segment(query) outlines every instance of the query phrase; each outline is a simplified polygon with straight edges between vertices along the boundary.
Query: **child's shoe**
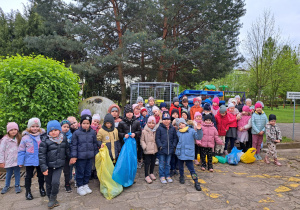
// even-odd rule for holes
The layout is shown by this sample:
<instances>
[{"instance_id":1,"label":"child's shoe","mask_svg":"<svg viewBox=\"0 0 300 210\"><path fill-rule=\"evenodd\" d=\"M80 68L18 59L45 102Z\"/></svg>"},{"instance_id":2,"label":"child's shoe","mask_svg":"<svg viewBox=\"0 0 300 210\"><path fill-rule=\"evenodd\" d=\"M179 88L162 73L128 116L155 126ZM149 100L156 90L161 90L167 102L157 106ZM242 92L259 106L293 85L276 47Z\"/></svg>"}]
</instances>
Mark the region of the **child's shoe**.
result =
<instances>
[{"instance_id":1,"label":"child's shoe","mask_svg":"<svg viewBox=\"0 0 300 210\"><path fill-rule=\"evenodd\" d=\"M89 188L88 184L87 184L83 186L84 189L87 194L93 193L91 192L93 191Z\"/></svg>"},{"instance_id":2,"label":"child's shoe","mask_svg":"<svg viewBox=\"0 0 300 210\"><path fill-rule=\"evenodd\" d=\"M270 164L270 162L268 158L268 155L265 155L265 160L264 158L265 163Z\"/></svg>"},{"instance_id":3,"label":"child's shoe","mask_svg":"<svg viewBox=\"0 0 300 210\"><path fill-rule=\"evenodd\" d=\"M152 182L151 178L148 176L145 178L145 181L149 184L153 183Z\"/></svg>"},{"instance_id":4,"label":"child's shoe","mask_svg":"<svg viewBox=\"0 0 300 210\"><path fill-rule=\"evenodd\" d=\"M171 177L175 175L175 171L174 173L175 170L170 170L170 175Z\"/></svg>"},{"instance_id":5,"label":"child's shoe","mask_svg":"<svg viewBox=\"0 0 300 210\"><path fill-rule=\"evenodd\" d=\"M211 172L215 171L211 168L211 169L208 170Z\"/></svg>"},{"instance_id":6,"label":"child's shoe","mask_svg":"<svg viewBox=\"0 0 300 210\"><path fill-rule=\"evenodd\" d=\"M151 174L149 175L152 180L156 180L156 178L154 174Z\"/></svg>"},{"instance_id":7,"label":"child's shoe","mask_svg":"<svg viewBox=\"0 0 300 210\"><path fill-rule=\"evenodd\" d=\"M201 167L201 170L204 171L206 170L205 167Z\"/></svg>"},{"instance_id":8,"label":"child's shoe","mask_svg":"<svg viewBox=\"0 0 300 210\"><path fill-rule=\"evenodd\" d=\"M257 161L258 159L257 154L254 155L254 156Z\"/></svg>"},{"instance_id":9,"label":"child's shoe","mask_svg":"<svg viewBox=\"0 0 300 210\"><path fill-rule=\"evenodd\" d=\"M77 193L82 196L86 195L87 193L84 188L83 186L77 188Z\"/></svg>"},{"instance_id":10,"label":"child's shoe","mask_svg":"<svg viewBox=\"0 0 300 210\"><path fill-rule=\"evenodd\" d=\"M226 150L224 150L224 154L227 155L228 155L228 151Z\"/></svg>"},{"instance_id":11,"label":"child's shoe","mask_svg":"<svg viewBox=\"0 0 300 210\"><path fill-rule=\"evenodd\" d=\"M184 184L185 183L185 179L184 176L180 176L179 179L180 184Z\"/></svg>"},{"instance_id":12,"label":"child's shoe","mask_svg":"<svg viewBox=\"0 0 300 210\"><path fill-rule=\"evenodd\" d=\"M159 166L157 165L159 165L159 160L160 159L156 158L155 165Z\"/></svg>"},{"instance_id":13,"label":"child's shoe","mask_svg":"<svg viewBox=\"0 0 300 210\"><path fill-rule=\"evenodd\" d=\"M278 162L278 159L276 157L274 160L274 164L278 166L281 166L282 164Z\"/></svg>"},{"instance_id":14,"label":"child's shoe","mask_svg":"<svg viewBox=\"0 0 300 210\"><path fill-rule=\"evenodd\" d=\"M51 209L57 206L59 206L59 202L56 200L57 196L50 196L48 204L48 208Z\"/></svg>"},{"instance_id":15,"label":"child's shoe","mask_svg":"<svg viewBox=\"0 0 300 210\"><path fill-rule=\"evenodd\" d=\"M33 198L33 197L30 190L28 192L27 189L25 194L26 200L32 200Z\"/></svg>"},{"instance_id":16,"label":"child's shoe","mask_svg":"<svg viewBox=\"0 0 300 210\"><path fill-rule=\"evenodd\" d=\"M138 162L137 167L137 168L141 169L139 168L142 168L142 163L140 162Z\"/></svg>"},{"instance_id":17,"label":"child's shoe","mask_svg":"<svg viewBox=\"0 0 300 210\"><path fill-rule=\"evenodd\" d=\"M75 180L74 183L74 187L77 188L77 184Z\"/></svg>"},{"instance_id":18,"label":"child's shoe","mask_svg":"<svg viewBox=\"0 0 300 210\"><path fill-rule=\"evenodd\" d=\"M195 182L195 188L197 191L201 191L202 190L199 182Z\"/></svg>"},{"instance_id":19,"label":"child's shoe","mask_svg":"<svg viewBox=\"0 0 300 210\"><path fill-rule=\"evenodd\" d=\"M194 164L198 166L201 164L197 161L199 160L194 160Z\"/></svg>"},{"instance_id":20,"label":"child's shoe","mask_svg":"<svg viewBox=\"0 0 300 210\"><path fill-rule=\"evenodd\" d=\"M174 181L170 178L172 177L167 177L167 181L168 183L172 183Z\"/></svg>"},{"instance_id":21,"label":"child's shoe","mask_svg":"<svg viewBox=\"0 0 300 210\"><path fill-rule=\"evenodd\" d=\"M2 189L1 194L5 194L7 192L9 192L7 191L11 188L8 186L6 186Z\"/></svg>"},{"instance_id":22,"label":"child's shoe","mask_svg":"<svg viewBox=\"0 0 300 210\"><path fill-rule=\"evenodd\" d=\"M167 184L167 182L165 178L166 177L161 177L160 180L162 184Z\"/></svg>"},{"instance_id":23,"label":"child's shoe","mask_svg":"<svg viewBox=\"0 0 300 210\"><path fill-rule=\"evenodd\" d=\"M72 190L70 186L71 185L65 185L65 189L67 193L71 193L72 191Z\"/></svg>"},{"instance_id":24,"label":"child's shoe","mask_svg":"<svg viewBox=\"0 0 300 210\"><path fill-rule=\"evenodd\" d=\"M42 185L39 189L41 197L45 197L46 196L46 192L43 186Z\"/></svg>"},{"instance_id":25,"label":"child's shoe","mask_svg":"<svg viewBox=\"0 0 300 210\"><path fill-rule=\"evenodd\" d=\"M16 187L15 185L15 190L16 194L20 193L21 192L21 188L18 184Z\"/></svg>"},{"instance_id":26,"label":"child's shoe","mask_svg":"<svg viewBox=\"0 0 300 210\"><path fill-rule=\"evenodd\" d=\"M258 160L262 160L262 157L258 154L257 153L257 158Z\"/></svg>"}]
</instances>

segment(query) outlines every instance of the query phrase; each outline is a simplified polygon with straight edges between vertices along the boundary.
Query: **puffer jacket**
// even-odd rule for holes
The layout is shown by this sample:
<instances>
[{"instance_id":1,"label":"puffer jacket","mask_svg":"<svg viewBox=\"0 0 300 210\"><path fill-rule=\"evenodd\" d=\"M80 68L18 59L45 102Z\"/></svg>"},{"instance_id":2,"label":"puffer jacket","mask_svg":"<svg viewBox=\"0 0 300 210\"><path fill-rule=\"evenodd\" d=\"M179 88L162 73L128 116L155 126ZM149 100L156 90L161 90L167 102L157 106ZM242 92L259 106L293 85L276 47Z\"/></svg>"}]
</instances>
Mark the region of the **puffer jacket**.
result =
<instances>
[{"instance_id":1,"label":"puffer jacket","mask_svg":"<svg viewBox=\"0 0 300 210\"><path fill-rule=\"evenodd\" d=\"M197 106L197 108L194 104L194 106L192 106L190 110L190 114L191 120L194 120L194 116L196 112L202 113L203 112L203 108L201 106Z\"/></svg>"},{"instance_id":2,"label":"puffer jacket","mask_svg":"<svg viewBox=\"0 0 300 210\"><path fill-rule=\"evenodd\" d=\"M43 134L42 136L41 134L41 141L39 149L39 160L41 171L44 172L50 168L57 168L62 167L65 165L65 161L67 158L68 160L70 155L69 150L69 144L65 135L61 134L59 135L63 135L63 141L59 144L56 143L50 140L49 136L47 134Z\"/></svg>"},{"instance_id":3,"label":"puffer jacket","mask_svg":"<svg viewBox=\"0 0 300 210\"><path fill-rule=\"evenodd\" d=\"M130 121L129 119L125 118L119 123L118 130L119 139L120 139L123 144L124 142L123 138L124 140L125 135L131 132L131 133L135 133L135 139L137 139L139 138L141 134L141 130L140 123L136 118L134 115L133 117Z\"/></svg>"},{"instance_id":4,"label":"puffer jacket","mask_svg":"<svg viewBox=\"0 0 300 210\"><path fill-rule=\"evenodd\" d=\"M98 148L96 134L94 130L90 128L88 130L82 129L82 127L79 128L79 129L74 132L72 136L71 147L71 158L84 159L89 159L94 158L94 157L98 152Z\"/></svg>"},{"instance_id":5,"label":"puffer jacket","mask_svg":"<svg viewBox=\"0 0 300 210\"><path fill-rule=\"evenodd\" d=\"M151 129L146 125L143 131L142 132L141 138L140 140L141 146L144 152L144 154L154 154L158 152L158 150L155 139L156 131L156 130L154 131Z\"/></svg>"},{"instance_id":6,"label":"puffer jacket","mask_svg":"<svg viewBox=\"0 0 300 210\"><path fill-rule=\"evenodd\" d=\"M162 122L157 129L155 137L156 143L158 150L158 154L164 154L169 155L174 153L174 150L176 147L178 139L176 133L176 129L171 125L169 126L169 130Z\"/></svg>"},{"instance_id":7,"label":"puffer jacket","mask_svg":"<svg viewBox=\"0 0 300 210\"><path fill-rule=\"evenodd\" d=\"M223 144L222 140L219 138L217 129L215 128L213 123L209 124L207 124L203 123L202 126L203 136L200 142L200 145L198 146L209 148L213 148L215 147L215 143L221 145Z\"/></svg>"},{"instance_id":8,"label":"puffer jacket","mask_svg":"<svg viewBox=\"0 0 300 210\"><path fill-rule=\"evenodd\" d=\"M6 135L1 139L0 144L0 163L4 163L6 165L3 167L8 168L17 166L18 152L18 143L16 138L13 139L11 138L7 135Z\"/></svg>"},{"instance_id":9,"label":"puffer jacket","mask_svg":"<svg viewBox=\"0 0 300 210\"><path fill-rule=\"evenodd\" d=\"M152 116L153 114L152 109L154 105L152 106L151 106L148 104L146 104L145 109L146 107L148 116Z\"/></svg>"},{"instance_id":10,"label":"puffer jacket","mask_svg":"<svg viewBox=\"0 0 300 210\"><path fill-rule=\"evenodd\" d=\"M225 116L222 116L219 111L215 116L215 117L217 123L218 133L219 136L226 136L226 132L230 129L229 128L230 119L227 113L226 114Z\"/></svg>"},{"instance_id":11,"label":"puffer jacket","mask_svg":"<svg viewBox=\"0 0 300 210\"><path fill-rule=\"evenodd\" d=\"M267 123L266 128L266 141L268 144L272 143L276 143L273 141L278 140L282 141L282 137L281 132L277 124L274 125L276 126L270 125L272 124Z\"/></svg>"},{"instance_id":12,"label":"puffer jacket","mask_svg":"<svg viewBox=\"0 0 300 210\"><path fill-rule=\"evenodd\" d=\"M172 103L169 111L171 117L172 115L172 111L173 109L177 109L179 112L179 118L181 118L181 107L177 107L173 104Z\"/></svg>"},{"instance_id":13,"label":"puffer jacket","mask_svg":"<svg viewBox=\"0 0 300 210\"><path fill-rule=\"evenodd\" d=\"M239 132L241 127L243 130L243 131L247 131L250 127L251 129L251 116L243 115L242 114L240 121L239 119L237 123L238 127L238 130Z\"/></svg>"},{"instance_id":14,"label":"puffer jacket","mask_svg":"<svg viewBox=\"0 0 300 210\"><path fill-rule=\"evenodd\" d=\"M213 120L211 120L214 125L214 126L217 130L217 125L215 117L212 112L208 114L211 115L212 119ZM205 114L203 111L202 116L202 120L204 118Z\"/></svg>"},{"instance_id":15,"label":"puffer jacket","mask_svg":"<svg viewBox=\"0 0 300 210\"><path fill-rule=\"evenodd\" d=\"M121 150L121 143L119 139L118 132L118 131L115 127L113 131L109 132L101 128L98 133L97 135L97 139L100 143L100 146L102 143L106 143L107 149L108 147L109 154L112 160L117 160L119 156L119 154Z\"/></svg>"},{"instance_id":16,"label":"puffer jacket","mask_svg":"<svg viewBox=\"0 0 300 210\"><path fill-rule=\"evenodd\" d=\"M227 110L227 114L229 119L229 127L237 128L237 121L236 116L231 113L228 111Z\"/></svg>"},{"instance_id":17,"label":"puffer jacket","mask_svg":"<svg viewBox=\"0 0 300 210\"><path fill-rule=\"evenodd\" d=\"M42 131L39 135L35 136L34 136L27 131L22 132L23 136L18 149L18 165L27 166L39 166L39 159L38 155L39 151L39 146L41 142L40 135L44 133L45 133L45 129L41 129Z\"/></svg>"},{"instance_id":18,"label":"puffer jacket","mask_svg":"<svg viewBox=\"0 0 300 210\"><path fill-rule=\"evenodd\" d=\"M265 127L268 122L268 119L266 115L263 111L261 112L263 113L259 114L255 111L252 116L251 120L252 126L252 131L251 129L252 134L257 134L262 131L266 132L265 131Z\"/></svg>"},{"instance_id":19,"label":"puffer jacket","mask_svg":"<svg viewBox=\"0 0 300 210\"><path fill-rule=\"evenodd\" d=\"M196 131L192 128L188 127L187 131L185 132L183 132L177 131L177 135L179 140L177 145L175 154L177 155L178 159L183 160L194 160L195 156L195 140L197 140L202 139L203 135L202 129Z\"/></svg>"}]
</instances>

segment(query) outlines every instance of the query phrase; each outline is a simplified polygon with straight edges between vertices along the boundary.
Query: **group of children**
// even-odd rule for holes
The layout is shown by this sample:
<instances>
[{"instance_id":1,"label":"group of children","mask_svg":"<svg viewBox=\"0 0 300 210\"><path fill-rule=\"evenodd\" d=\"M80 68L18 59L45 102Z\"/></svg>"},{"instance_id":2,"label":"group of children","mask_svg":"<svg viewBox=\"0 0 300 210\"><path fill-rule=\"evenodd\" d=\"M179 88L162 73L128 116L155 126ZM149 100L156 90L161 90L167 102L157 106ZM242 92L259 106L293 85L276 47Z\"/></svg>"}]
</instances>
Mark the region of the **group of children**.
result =
<instances>
[{"instance_id":1,"label":"group of children","mask_svg":"<svg viewBox=\"0 0 300 210\"><path fill-rule=\"evenodd\" d=\"M70 184L72 180L74 167L77 190L78 195L85 195L92 192L88 185L91 177L97 177L95 169L95 156L105 143L108 149L111 160L115 164L117 160L125 139L131 137L137 139L137 153L138 169L144 165L145 173L145 181L150 184L155 180L154 168L157 161L159 166L159 180L164 184L173 182L171 177L179 172L179 182L184 185L184 163L185 163L194 181L196 190L201 191L194 165L200 165L197 159L199 154L201 161L201 170L206 170L206 164L209 171L213 173L212 155L227 155L237 140L244 152L251 147L256 148L256 159L261 160L260 149L264 133L266 133L268 149L265 162L270 163L268 157L272 156L276 165L282 165L277 161L276 143L281 142L281 134L276 122L276 115L270 115L268 120L262 109L264 104L257 102L253 108L250 98L246 100L246 105L241 104L239 95L229 100L228 107L223 105L219 107L219 98L213 98L213 100L202 105L201 97L194 98L192 108L188 104L188 98L184 96L180 105L179 99L175 97L169 111L166 103L161 103L159 107L155 106L155 99L150 97L146 106L142 98L138 97L136 104L124 106L124 117L120 116L120 107L114 104L109 107L102 125L100 123L101 119L99 114L92 115L90 110L82 110L79 124L73 115L60 122L53 120L48 122L46 132L41 126L41 121L37 118L29 119L26 130L20 134L18 124L10 121L7 125L7 134L1 139L0 150L0 166L7 170L5 186L0 193L4 194L9 190L11 177L15 173L15 192L20 194L20 167L26 167L25 187L26 191L25 195L27 200L32 200L31 183L34 169L36 169L39 186L40 196L48 196L49 200L48 207L52 208L59 205L57 198L60 182L61 172L63 171L65 179L65 188L68 193L72 191ZM46 191L43 185L46 180Z\"/></svg>"}]
</instances>

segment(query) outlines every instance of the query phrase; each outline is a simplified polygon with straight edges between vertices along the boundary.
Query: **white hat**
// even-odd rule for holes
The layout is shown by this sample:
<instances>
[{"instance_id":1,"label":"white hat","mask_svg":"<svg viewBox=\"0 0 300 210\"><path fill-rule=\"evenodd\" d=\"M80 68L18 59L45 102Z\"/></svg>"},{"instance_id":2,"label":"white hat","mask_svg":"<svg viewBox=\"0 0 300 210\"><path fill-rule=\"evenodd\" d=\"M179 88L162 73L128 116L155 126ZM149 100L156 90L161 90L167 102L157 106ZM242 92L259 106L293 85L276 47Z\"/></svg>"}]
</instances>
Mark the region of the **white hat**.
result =
<instances>
[{"instance_id":1,"label":"white hat","mask_svg":"<svg viewBox=\"0 0 300 210\"><path fill-rule=\"evenodd\" d=\"M99 114L95 114L92 116L92 120L99 120L100 122L101 118Z\"/></svg>"}]
</instances>

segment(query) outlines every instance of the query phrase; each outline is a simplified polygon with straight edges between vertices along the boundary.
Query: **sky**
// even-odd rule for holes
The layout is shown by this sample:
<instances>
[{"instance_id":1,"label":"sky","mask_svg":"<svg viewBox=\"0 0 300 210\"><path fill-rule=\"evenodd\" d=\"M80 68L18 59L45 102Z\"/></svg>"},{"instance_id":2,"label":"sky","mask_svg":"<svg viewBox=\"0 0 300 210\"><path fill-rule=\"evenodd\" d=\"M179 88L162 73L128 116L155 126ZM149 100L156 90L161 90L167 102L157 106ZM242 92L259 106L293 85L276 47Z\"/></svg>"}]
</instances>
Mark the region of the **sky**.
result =
<instances>
[{"instance_id":1,"label":"sky","mask_svg":"<svg viewBox=\"0 0 300 210\"><path fill-rule=\"evenodd\" d=\"M273 14L275 19L275 26L280 29L282 39L289 41L292 45L297 46L300 44L300 1L298 0L246 0L246 14L241 18L241 22L243 26L240 31L240 35L239 37L241 45L246 38L247 32L251 28L251 24L260 16L262 16L264 10L270 10L271 14ZM12 10L16 10L23 11L23 4L27 4L28 0L0 0L0 6L6 14ZM240 51L244 51L240 45ZM66 2L70 2L72 0L65 0Z\"/></svg>"}]
</instances>

